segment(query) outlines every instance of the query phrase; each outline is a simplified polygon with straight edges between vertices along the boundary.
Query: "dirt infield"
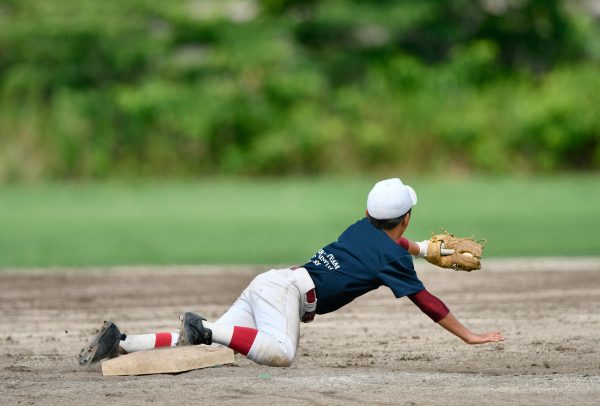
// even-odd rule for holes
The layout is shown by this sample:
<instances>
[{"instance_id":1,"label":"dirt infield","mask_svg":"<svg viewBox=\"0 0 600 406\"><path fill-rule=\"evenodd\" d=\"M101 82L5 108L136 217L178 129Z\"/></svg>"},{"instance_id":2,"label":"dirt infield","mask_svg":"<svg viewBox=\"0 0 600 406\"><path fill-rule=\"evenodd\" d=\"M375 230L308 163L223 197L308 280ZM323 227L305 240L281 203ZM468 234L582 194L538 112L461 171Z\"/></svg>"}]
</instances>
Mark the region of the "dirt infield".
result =
<instances>
[{"instance_id":1,"label":"dirt infield","mask_svg":"<svg viewBox=\"0 0 600 406\"><path fill-rule=\"evenodd\" d=\"M113 319L124 332L135 333L176 330L180 311L197 310L212 319L220 315L261 268L244 267L130 268L36 271L1 271L0 276L0 396L1 404L179 404L236 404L253 405L276 404L445 404L598 404L600 394L600 260L583 262L545 261L543 267L517 267L509 261L493 262L481 272L469 274L419 267L420 276L430 291L443 299L463 323L475 330L499 329L509 338L504 343L470 347L431 322L407 299L395 300L387 287L372 292L337 312L317 318L315 322L303 326L297 359L291 368L260 367L238 355L236 365L198 370L183 374L136 377L102 377L99 366L81 370L75 361L79 349L103 319Z\"/></svg>"}]
</instances>

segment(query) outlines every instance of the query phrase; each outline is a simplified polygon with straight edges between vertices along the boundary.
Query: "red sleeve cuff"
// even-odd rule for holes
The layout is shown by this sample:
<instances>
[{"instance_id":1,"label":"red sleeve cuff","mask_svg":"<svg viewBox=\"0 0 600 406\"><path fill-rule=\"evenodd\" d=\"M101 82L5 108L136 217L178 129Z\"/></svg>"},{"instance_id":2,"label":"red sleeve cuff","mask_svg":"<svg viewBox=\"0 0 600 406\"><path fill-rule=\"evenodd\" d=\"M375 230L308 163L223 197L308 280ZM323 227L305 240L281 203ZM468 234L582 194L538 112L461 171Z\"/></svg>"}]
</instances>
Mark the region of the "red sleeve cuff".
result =
<instances>
[{"instance_id":1,"label":"red sleeve cuff","mask_svg":"<svg viewBox=\"0 0 600 406\"><path fill-rule=\"evenodd\" d=\"M410 295L407 297L436 323L445 317L449 312L448 307L439 299L431 294L425 289L421 291Z\"/></svg>"}]
</instances>

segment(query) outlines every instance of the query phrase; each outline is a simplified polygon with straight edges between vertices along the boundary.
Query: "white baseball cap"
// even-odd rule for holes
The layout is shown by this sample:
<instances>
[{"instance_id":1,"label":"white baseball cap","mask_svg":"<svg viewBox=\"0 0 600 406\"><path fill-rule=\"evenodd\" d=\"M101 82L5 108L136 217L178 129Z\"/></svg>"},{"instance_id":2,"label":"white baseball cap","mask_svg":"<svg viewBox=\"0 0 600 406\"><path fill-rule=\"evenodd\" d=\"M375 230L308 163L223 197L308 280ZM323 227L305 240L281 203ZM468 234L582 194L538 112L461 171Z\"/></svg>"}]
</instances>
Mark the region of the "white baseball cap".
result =
<instances>
[{"instance_id":1,"label":"white baseball cap","mask_svg":"<svg viewBox=\"0 0 600 406\"><path fill-rule=\"evenodd\" d=\"M417 197L415 191L410 186L406 185L398 178L393 178L380 181L375 184L368 195L367 204L367 210L370 216L379 220L384 220L396 218L401 216L408 212L417 202Z\"/></svg>"}]
</instances>

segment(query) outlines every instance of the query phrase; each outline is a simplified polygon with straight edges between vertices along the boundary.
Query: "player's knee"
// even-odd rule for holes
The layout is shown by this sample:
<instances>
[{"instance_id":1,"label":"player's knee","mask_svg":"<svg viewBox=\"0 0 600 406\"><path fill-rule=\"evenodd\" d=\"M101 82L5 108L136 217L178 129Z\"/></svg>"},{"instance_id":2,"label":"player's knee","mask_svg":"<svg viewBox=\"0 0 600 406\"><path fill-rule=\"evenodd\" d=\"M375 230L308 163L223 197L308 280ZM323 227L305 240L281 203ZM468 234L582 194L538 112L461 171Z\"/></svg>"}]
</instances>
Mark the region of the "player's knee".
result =
<instances>
[{"instance_id":1,"label":"player's knee","mask_svg":"<svg viewBox=\"0 0 600 406\"><path fill-rule=\"evenodd\" d=\"M295 352L294 348L290 343L282 342L278 342L277 345L271 345L263 350L254 354L249 353L248 356L256 362L260 364L275 367L287 367L291 366L295 357Z\"/></svg>"},{"instance_id":2,"label":"player's knee","mask_svg":"<svg viewBox=\"0 0 600 406\"><path fill-rule=\"evenodd\" d=\"M267 357L265 364L270 366L277 367L290 367L292 364L295 357L295 354L289 352L282 349L281 351L277 351L273 353L270 357Z\"/></svg>"}]
</instances>

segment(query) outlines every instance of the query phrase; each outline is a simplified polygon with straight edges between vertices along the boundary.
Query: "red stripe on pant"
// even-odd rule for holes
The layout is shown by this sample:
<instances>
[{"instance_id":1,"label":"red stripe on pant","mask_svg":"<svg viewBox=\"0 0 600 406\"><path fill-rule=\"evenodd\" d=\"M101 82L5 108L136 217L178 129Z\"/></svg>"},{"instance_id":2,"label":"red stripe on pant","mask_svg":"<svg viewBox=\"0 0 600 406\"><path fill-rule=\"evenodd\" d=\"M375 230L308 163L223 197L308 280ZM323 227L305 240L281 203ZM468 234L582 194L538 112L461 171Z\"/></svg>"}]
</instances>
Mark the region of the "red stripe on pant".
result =
<instances>
[{"instance_id":1,"label":"red stripe on pant","mask_svg":"<svg viewBox=\"0 0 600 406\"><path fill-rule=\"evenodd\" d=\"M233 334L230 343L229 348L233 349L233 350L246 356L250 350L253 344L258 333L257 329L245 327L238 326L234 326Z\"/></svg>"},{"instance_id":2,"label":"red stripe on pant","mask_svg":"<svg viewBox=\"0 0 600 406\"><path fill-rule=\"evenodd\" d=\"M167 346L171 346L172 341L172 337L171 333L156 333L155 345L154 348L164 347Z\"/></svg>"}]
</instances>

